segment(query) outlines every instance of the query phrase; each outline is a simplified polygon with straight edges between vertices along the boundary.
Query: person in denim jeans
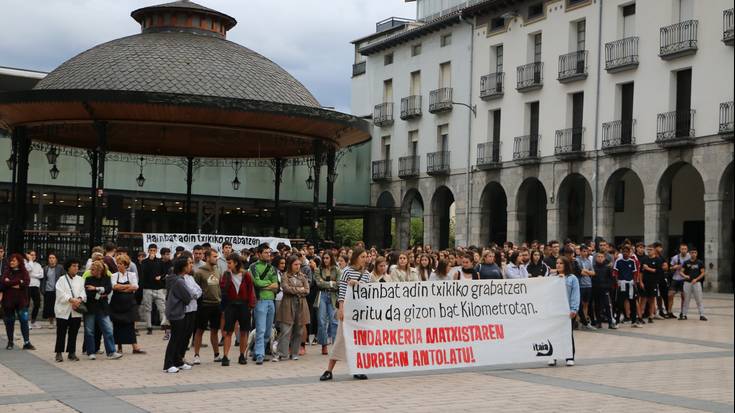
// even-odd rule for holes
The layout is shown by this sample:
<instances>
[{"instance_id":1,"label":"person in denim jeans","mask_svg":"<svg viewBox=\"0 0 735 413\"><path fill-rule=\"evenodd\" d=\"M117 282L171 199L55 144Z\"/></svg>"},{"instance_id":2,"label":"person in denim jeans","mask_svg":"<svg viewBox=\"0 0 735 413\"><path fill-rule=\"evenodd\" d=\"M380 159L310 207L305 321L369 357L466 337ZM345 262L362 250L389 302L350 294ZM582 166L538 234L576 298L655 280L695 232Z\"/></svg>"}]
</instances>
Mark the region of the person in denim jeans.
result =
<instances>
[{"instance_id":1,"label":"person in denim jeans","mask_svg":"<svg viewBox=\"0 0 735 413\"><path fill-rule=\"evenodd\" d=\"M99 327L102 333L104 345L108 359L119 359L123 355L115 351L115 343L113 333L113 326L109 316L110 310L109 308L108 297L112 290L112 286L110 277L106 275L106 269L102 261L94 261L90 268L90 276L85 281L85 288L87 296L87 312L84 316L85 344L86 351L90 360L95 360L95 326Z\"/></svg>"},{"instance_id":2,"label":"person in denim jeans","mask_svg":"<svg viewBox=\"0 0 735 413\"><path fill-rule=\"evenodd\" d=\"M339 290L339 274L334 257L328 250L322 257L321 266L316 273L315 279L317 287L319 291L317 301L319 320L317 339L322 348L322 355L328 355L328 345L334 341L338 324L335 316L336 312L336 308L337 294Z\"/></svg>"},{"instance_id":3,"label":"person in denim jeans","mask_svg":"<svg viewBox=\"0 0 735 413\"><path fill-rule=\"evenodd\" d=\"M256 332L254 351L257 365L262 365L265 355L265 347L266 337L270 337L275 315L275 295L279 288L279 284L277 271L271 264L271 249L267 243L262 243L256 249L256 253L259 260L249 266L249 271L252 277L258 300L255 306L254 313Z\"/></svg>"}]
</instances>

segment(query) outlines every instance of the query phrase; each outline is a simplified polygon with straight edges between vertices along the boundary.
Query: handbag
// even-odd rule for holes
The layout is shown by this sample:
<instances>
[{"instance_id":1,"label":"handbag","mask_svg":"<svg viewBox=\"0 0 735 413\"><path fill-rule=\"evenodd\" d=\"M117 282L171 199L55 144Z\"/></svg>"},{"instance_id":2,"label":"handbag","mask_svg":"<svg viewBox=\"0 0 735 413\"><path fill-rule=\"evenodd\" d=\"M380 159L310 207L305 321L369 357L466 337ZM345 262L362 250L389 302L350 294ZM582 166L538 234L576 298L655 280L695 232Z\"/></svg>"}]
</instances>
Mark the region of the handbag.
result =
<instances>
[{"instance_id":1,"label":"handbag","mask_svg":"<svg viewBox=\"0 0 735 413\"><path fill-rule=\"evenodd\" d=\"M75 311L83 315L87 313L88 311L85 301L81 301L79 305ZM71 284L68 276L66 275L64 276L70 288L70 292L72 293L73 298L80 298L78 297L74 297L72 285Z\"/></svg>"}]
</instances>

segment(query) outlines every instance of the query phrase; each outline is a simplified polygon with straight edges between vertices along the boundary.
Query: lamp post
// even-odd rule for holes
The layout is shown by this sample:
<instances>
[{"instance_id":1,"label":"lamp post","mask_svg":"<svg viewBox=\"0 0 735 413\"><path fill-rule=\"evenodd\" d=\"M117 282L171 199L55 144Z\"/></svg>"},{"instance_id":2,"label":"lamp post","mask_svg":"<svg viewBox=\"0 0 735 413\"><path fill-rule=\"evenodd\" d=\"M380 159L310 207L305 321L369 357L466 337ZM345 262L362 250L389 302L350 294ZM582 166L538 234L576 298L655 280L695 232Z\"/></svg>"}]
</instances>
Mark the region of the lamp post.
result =
<instances>
[{"instance_id":1,"label":"lamp post","mask_svg":"<svg viewBox=\"0 0 735 413\"><path fill-rule=\"evenodd\" d=\"M143 175L144 160L143 156L139 158L139 163L140 171L139 175L136 179L136 184L137 182L138 187L143 187L145 183L146 179Z\"/></svg>"},{"instance_id":2,"label":"lamp post","mask_svg":"<svg viewBox=\"0 0 735 413\"><path fill-rule=\"evenodd\" d=\"M51 178L54 180L57 179L58 175L59 175L60 171L57 167L58 166L54 163L52 168L49 170Z\"/></svg>"},{"instance_id":3,"label":"lamp post","mask_svg":"<svg viewBox=\"0 0 735 413\"><path fill-rule=\"evenodd\" d=\"M231 180L232 187L234 191L238 191L240 187L241 184L238 177L239 171L241 167L240 161L234 161L232 167L235 173L235 177L234 178L232 182Z\"/></svg>"},{"instance_id":4,"label":"lamp post","mask_svg":"<svg viewBox=\"0 0 735 413\"><path fill-rule=\"evenodd\" d=\"M46 157L49 164L56 164L57 159L59 154L59 151L57 147L51 146L48 150L46 154Z\"/></svg>"}]
</instances>

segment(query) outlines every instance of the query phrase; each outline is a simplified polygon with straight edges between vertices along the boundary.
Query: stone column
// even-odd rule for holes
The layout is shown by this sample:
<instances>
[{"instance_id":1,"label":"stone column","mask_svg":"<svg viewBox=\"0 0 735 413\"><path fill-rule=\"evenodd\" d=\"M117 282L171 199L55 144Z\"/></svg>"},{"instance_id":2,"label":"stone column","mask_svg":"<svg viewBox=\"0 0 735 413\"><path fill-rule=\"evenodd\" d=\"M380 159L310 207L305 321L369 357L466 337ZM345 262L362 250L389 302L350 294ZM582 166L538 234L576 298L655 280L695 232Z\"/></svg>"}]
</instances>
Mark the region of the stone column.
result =
<instances>
[{"instance_id":1,"label":"stone column","mask_svg":"<svg viewBox=\"0 0 735 413\"><path fill-rule=\"evenodd\" d=\"M668 212L663 204L658 201L652 201L644 200L644 243L649 244L658 241L664 243L664 251L669 251L671 246L667 246L668 238L666 235L668 232Z\"/></svg>"},{"instance_id":2,"label":"stone column","mask_svg":"<svg viewBox=\"0 0 735 413\"><path fill-rule=\"evenodd\" d=\"M485 239L481 239L483 219L482 221L482 212L481 208L477 207L472 207L470 214L470 224L468 241L468 245L483 246L487 245L489 241Z\"/></svg>"},{"instance_id":3,"label":"stone column","mask_svg":"<svg viewBox=\"0 0 735 413\"><path fill-rule=\"evenodd\" d=\"M597 234L593 234L593 236L598 236L603 238L609 242L613 242L614 236L614 209L612 206L604 204L600 204L597 213Z\"/></svg>"},{"instance_id":4,"label":"stone column","mask_svg":"<svg viewBox=\"0 0 735 413\"><path fill-rule=\"evenodd\" d=\"M560 225L561 220L560 213L566 213L567 210L557 209L557 204L554 204L549 207L547 207L546 222L547 229L546 233L547 233L546 241L555 240L560 241L558 242L563 243L564 239L560 239L561 234ZM521 239L520 241L531 241L533 240L525 240Z\"/></svg>"},{"instance_id":5,"label":"stone column","mask_svg":"<svg viewBox=\"0 0 735 413\"><path fill-rule=\"evenodd\" d=\"M396 228L397 244L399 249L404 250L408 249L410 240L410 223L411 219L410 212L406 213L402 208L399 213L396 217Z\"/></svg>"},{"instance_id":6,"label":"stone column","mask_svg":"<svg viewBox=\"0 0 735 413\"><path fill-rule=\"evenodd\" d=\"M455 246L468 246L468 235L466 232L467 228L466 221L467 217L466 213L466 209L459 205L459 202L455 202L456 209L455 210Z\"/></svg>"},{"instance_id":7,"label":"stone column","mask_svg":"<svg viewBox=\"0 0 735 413\"><path fill-rule=\"evenodd\" d=\"M724 203L720 194L704 194L705 212L705 232L704 257L706 272L704 288L710 291L724 291L731 287L731 276L730 272L725 270L729 265L723 246L723 242L730 244L723 236L723 228L732 224L722 222Z\"/></svg>"},{"instance_id":8,"label":"stone column","mask_svg":"<svg viewBox=\"0 0 735 413\"><path fill-rule=\"evenodd\" d=\"M520 239L524 237L521 236L522 227L519 220L521 215L515 210L510 210L510 208L507 212L507 241L513 242L514 244L519 242Z\"/></svg>"},{"instance_id":9,"label":"stone column","mask_svg":"<svg viewBox=\"0 0 735 413\"><path fill-rule=\"evenodd\" d=\"M433 221L434 217L431 213L426 210L430 209L425 207L424 212L424 232L423 236L424 240L424 244L430 244L434 250L439 250L438 235L434 233L438 231L438 228L435 230Z\"/></svg>"}]
</instances>

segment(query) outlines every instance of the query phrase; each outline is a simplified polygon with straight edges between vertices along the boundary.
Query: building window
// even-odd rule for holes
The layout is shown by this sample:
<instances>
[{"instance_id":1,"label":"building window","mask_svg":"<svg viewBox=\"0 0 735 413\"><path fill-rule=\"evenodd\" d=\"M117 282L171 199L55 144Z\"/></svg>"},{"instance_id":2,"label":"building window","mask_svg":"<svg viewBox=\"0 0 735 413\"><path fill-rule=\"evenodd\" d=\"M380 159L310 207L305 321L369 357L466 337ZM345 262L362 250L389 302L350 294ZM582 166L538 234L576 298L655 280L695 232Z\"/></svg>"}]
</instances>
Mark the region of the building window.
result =
<instances>
[{"instance_id":1,"label":"building window","mask_svg":"<svg viewBox=\"0 0 735 413\"><path fill-rule=\"evenodd\" d=\"M416 156L418 153L418 137L419 131L417 130L413 130L408 132L408 139L409 155L412 156Z\"/></svg>"},{"instance_id":2,"label":"building window","mask_svg":"<svg viewBox=\"0 0 735 413\"><path fill-rule=\"evenodd\" d=\"M442 35L440 39L440 45L441 47L445 47L451 45L452 35L451 33L443 35Z\"/></svg>"},{"instance_id":3,"label":"building window","mask_svg":"<svg viewBox=\"0 0 735 413\"><path fill-rule=\"evenodd\" d=\"M499 45L495 47L496 65L496 73L502 73L503 71L503 58L504 52L503 45Z\"/></svg>"},{"instance_id":4,"label":"building window","mask_svg":"<svg viewBox=\"0 0 735 413\"><path fill-rule=\"evenodd\" d=\"M541 62L542 40L542 33L538 33L534 35L534 62Z\"/></svg>"},{"instance_id":5,"label":"building window","mask_svg":"<svg viewBox=\"0 0 735 413\"><path fill-rule=\"evenodd\" d=\"M198 15L194 15L193 17L192 15L192 27L196 28L200 28L201 24L201 21L199 16Z\"/></svg>"},{"instance_id":6,"label":"building window","mask_svg":"<svg viewBox=\"0 0 735 413\"><path fill-rule=\"evenodd\" d=\"M449 151L449 133L448 124L438 126L438 140L437 144L440 150L445 152Z\"/></svg>"},{"instance_id":7,"label":"building window","mask_svg":"<svg viewBox=\"0 0 735 413\"><path fill-rule=\"evenodd\" d=\"M393 53L389 53L384 56L384 65L391 65L393 62L393 57L394 57Z\"/></svg>"},{"instance_id":8,"label":"building window","mask_svg":"<svg viewBox=\"0 0 735 413\"><path fill-rule=\"evenodd\" d=\"M422 49L422 45L420 44L415 44L417 45L413 45L411 51L412 56L417 56L421 54Z\"/></svg>"},{"instance_id":9,"label":"building window","mask_svg":"<svg viewBox=\"0 0 735 413\"><path fill-rule=\"evenodd\" d=\"M505 19L501 17L497 17L490 20L490 30L493 31L499 30L504 28L505 26Z\"/></svg>"},{"instance_id":10,"label":"building window","mask_svg":"<svg viewBox=\"0 0 735 413\"><path fill-rule=\"evenodd\" d=\"M576 23L577 48L577 51L581 51L585 50L586 44L586 22L587 21L583 20Z\"/></svg>"},{"instance_id":11,"label":"building window","mask_svg":"<svg viewBox=\"0 0 735 413\"><path fill-rule=\"evenodd\" d=\"M543 2L540 2L529 5L528 10L528 16L527 14L528 19L530 19L538 17L543 16L544 13Z\"/></svg>"},{"instance_id":12,"label":"building window","mask_svg":"<svg viewBox=\"0 0 735 413\"><path fill-rule=\"evenodd\" d=\"M390 140L390 136L386 136L382 137L382 155L384 160L389 160L390 158L390 145L391 147Z\"/></svg>"},{"instance_id":13,"label":"building window","mask_svg":"<svg viewBox=\"0 0 735 413\"><path fill-rule=\"evenodd\" d=\"M636 6L635 3L622 7L623 18L624 17L635 15L636 10Z\"/></svg>"}]
</instances>

